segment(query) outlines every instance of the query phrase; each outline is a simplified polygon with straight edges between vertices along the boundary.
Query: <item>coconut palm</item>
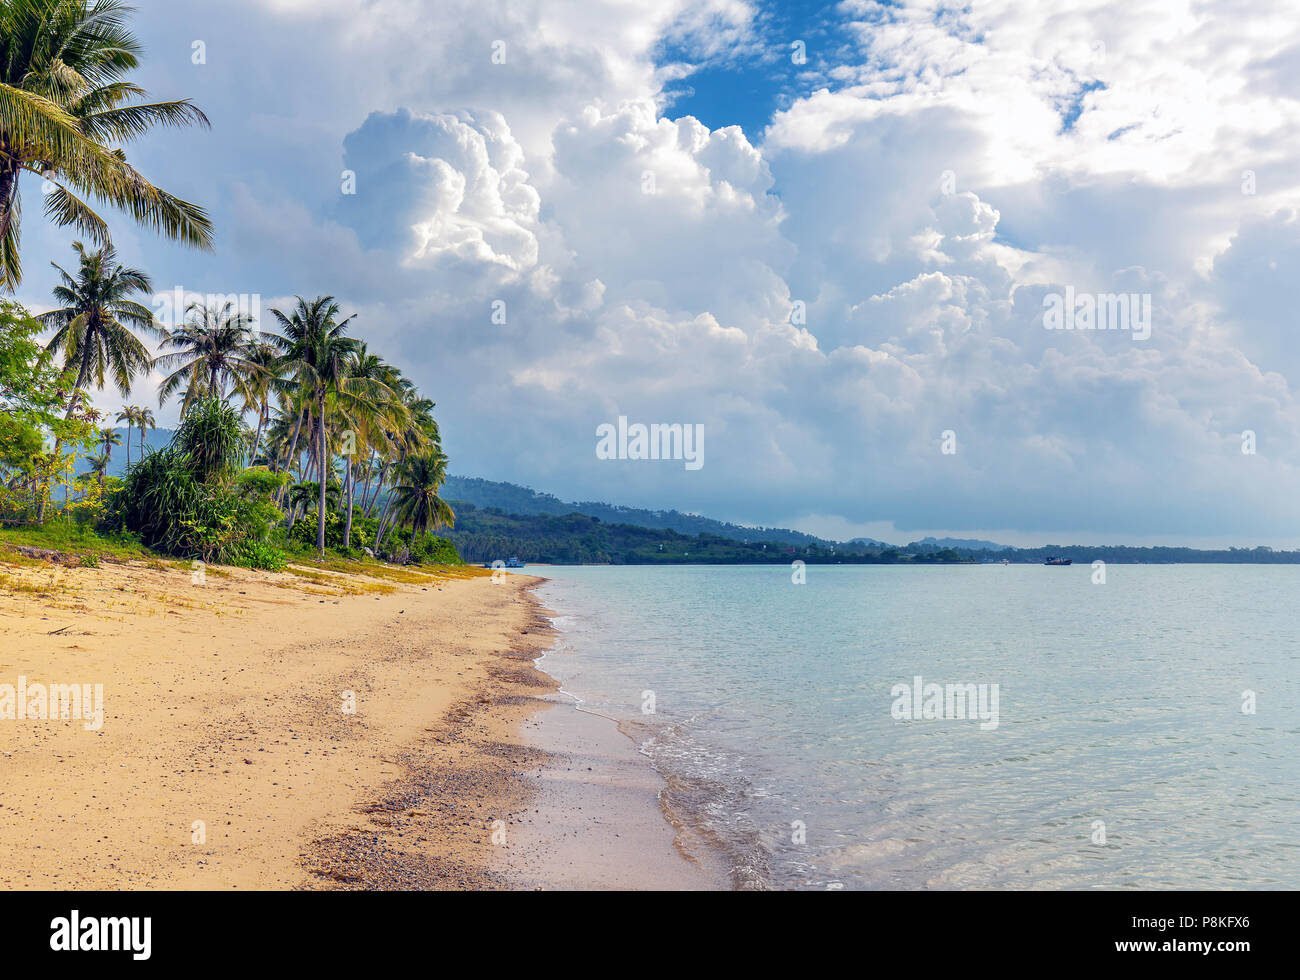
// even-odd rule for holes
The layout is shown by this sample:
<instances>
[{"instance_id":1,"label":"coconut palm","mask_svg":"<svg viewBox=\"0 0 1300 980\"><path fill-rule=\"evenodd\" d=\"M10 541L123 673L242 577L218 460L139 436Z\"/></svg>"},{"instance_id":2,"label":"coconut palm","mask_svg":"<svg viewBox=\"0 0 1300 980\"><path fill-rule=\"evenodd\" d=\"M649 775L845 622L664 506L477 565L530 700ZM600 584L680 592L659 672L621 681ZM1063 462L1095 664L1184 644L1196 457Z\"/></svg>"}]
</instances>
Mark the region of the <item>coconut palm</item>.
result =
<instances>
[{"instance_id":1,"label":"coconut palm","mask_svg":"<svg viewBox=\"0 0 1300 980\"><path fill-rule=\"evenodd\" d=\"M147 407L142 406L136 409L136 424L140 431L140 458L143 460L146 448L145 443L146 429L156 429L155 417L153 411Z\"/></svg>"},{"instance_id":2,"label":"coconut palm","mask_svg":"<svg viewBox=\"0 0 1300 980\"><path fill-rule=\"evenodd\" d=\"M440 437L437 425L431 414L436 403L418 394L413 385L408 384L401 389L402 402L405 412L405 425L393 435L397 450L396 461L399 466L409 455L440 451ZM381 540L387 529L395 498L390 494L379 519L377 540ZM375 497L377 501L388 474L386 466L381 475Z\"/></svg>"},{"instance_id":3,"label":"coconut palm","mask_svg":"<svg viewBox=\"0 0 1300 980\"><path fill-rule=\"evenodd\" d=\"M371 452L377 450L390 451L393 445L389 432L405 424L407 412L399 393L399 373L379 357L370 353L365 343L360 343L346 366L348 380L372 382L375 387L370 388L371 397L345 392L336 397L342 427L352 436L345 448L346 462L344 486L345 499L344 503L345 519L343 547L350 548L357 472Z\"/></svg>"},{"instance_id":4,"label":"coconut palm","mask_svg":"<svg viewBox=\"0 0 1300 980\"><path fill-rule=\"evenodd\" d=\"M203 113L189 101L143 102L144 90L126 79L137 66L141 47L126 25L132 10L120 0L6 0L0 7L0 285L12 291L21 281L19 176L26 171L48 180L44 213L59 226L74 226L96 244L108 243L107 223L87 201L110 205L169 238L202 248L211 248L212 226L204 210L156 187L129 163L121 146L158 126L209 125Z\"/></svg>"},{"instance_id":5,"label":"coconut palm","mask_svg":"<svg viewBox=\"0 0 1300 980\"><path fill-rule=\"evenodd\" d=\"M81 241L72 245L80 260L76 277L52 262L62 281L53 288L53 295L63 306L37 316L44 327L56 331L47 346L51 352L64 354L65 369L76 368L76 380L66 413L70 419L89 381L102 389L109 374L122 394L128 394L135 376L149 370L151 355L134 331L157 335L162 333L149 309L133 299L134 295L152 293L151 279L143 271L118 264L115 249L110 243L95 251L88 251Z\"/></svg>"},{"instance_id":6,"label":"coconut palm","mask_svg":"<svg viewBox=\"0 0 1300 980\"><path fill-rule=\"evenodd\" d=\"M323 555L325 544L326 485L330 468L327 450L327 412L332 405L381 400L392 393L381 383L370 379L349 377L346 364L356 355L359 341L345 335L353 316L339 320L340 309L333 297L321 296L310 302L299 296L291 317L276 309L271 310L284 334L271 336L284 353L283 369L295 381L299 403L299 430L307 410L311 412L319 488L317 545ZM290 452L291 458L296 448L296 433Z\"/></svg>"},{"instance_id":7,"label":"coconut palm","mask_svg":"<svg viewBox=\"0 0 1300 980\"><path fill-rule=\"evenodd\" d=\"M130 440L134 425L139 416L140 407L127 405L120 411L116 417L118 423L126 422L128 429L126 444L127 459L126 462L128 471L130 467L130 449L131 445Z\"/></svg>"},{"instance_id":8,"label":"coconut palm","mask_svg":"<svg viewBox=\"0 0 1300 980\"><path fill-rule=\"evenodd\" d=\"M250 359L255 341L252 316L236 311L232 304L228 303L220 307L192 304L187 310L187 319L180 327L166 333L160 345L160 354L153 361L153 368L170 372L159 385L159 405L185 385L181 411L183 415L197 399L212 397L225 399L229 387L248 403L254 397L249 385L261 372L261 367Z\"/></svg>"},{"instance_id":9,"label":"coconut palm","mask_svg":"<svg viewBox=\"0 0 1300 980\"><path fill-rule=\"evenodd\" d=\"M406 457L396 468L395 481L391 494L394 504L394 524L410 525L414 534L419 535L431 526L435 529L454 525L454 512L438 493L446 478L447 457L438 450Z\"/></svg>"},{"instance_id":10,"label":"coconut palm","mask_svg":"<svg viewBox=\"0 0 1300 980\"><path fill-rule=\"evenodd\" d=\"M304 510L318 501L320 489L319 483L315 481L303 481L292 485L289 489L288 502L294 512L301 506ZM337 480L331 479L327 482L326 491L327 501L332 505L336 506L341 497L341 489Z\"/></svg>"},{"instance_id":11,"label":"coconut palm","mask_svg":"<svg viewBox=\"0 0 1300 980\"><path fill-rule=\"evenodd\" d=\"M104 452L87 454L86 461L91 468L81 477L94 476L101 487L104 485L107 468L110 461L108 453Z\"/></svg>"},{"instance_id":12,"label":"coconut palm","mask_svg":"<svg viewBox=\"0 0 1300 980\"><path fill-rule=\"evenodd\" d=\"M282 376L281 357L274 345L262 339L251 344L246 355L247 361L254 369L245 380L245 395L244 410L257 412L258 419L256 432L250 454L250 466L257 457L261 443L263 431L270 418L272 395L282 393L286 386Z\"/></svg>"},{"instance_id":13,"label":"coconut palm","mask_svg":"<svg viewBox=\"0 0 1300 980\"><path fill-rule=\"evenodd\" d=\"M101 430L99 444L107 459L111 462L112 447L122 445L122 437L117 431L111 428L106 428Z\"/></svg>"}]
</instances>

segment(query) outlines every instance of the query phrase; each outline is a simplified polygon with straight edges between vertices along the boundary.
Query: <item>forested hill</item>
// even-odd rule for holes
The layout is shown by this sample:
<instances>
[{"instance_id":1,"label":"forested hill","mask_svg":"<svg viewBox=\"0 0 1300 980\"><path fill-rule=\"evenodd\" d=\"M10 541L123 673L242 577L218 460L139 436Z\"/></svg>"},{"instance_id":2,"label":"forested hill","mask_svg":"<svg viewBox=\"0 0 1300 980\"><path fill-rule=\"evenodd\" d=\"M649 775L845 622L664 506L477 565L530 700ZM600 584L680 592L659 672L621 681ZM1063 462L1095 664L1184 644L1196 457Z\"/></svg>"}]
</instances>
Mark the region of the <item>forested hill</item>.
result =
<instances>
[{"instance_id":1,"label":"forested hill","mask_svg":"<svg viewBox=\"0 0 1300 980\"><path fill-rule=\"evenodd\" d=\"M689 536L709 534L738 541L773 542L797 546L818 546L831 547L834 543L797 531L786 529L746 527L673 510L659 511L589 501L565 502L554 496L510 483L474 478L452 476L445 482L441 495L455 507L455 501L467 502L478 508L495 508L507 514L563 516L576 513L595 518L606 524L624 524L660 530L669 530Z\"/></svg>"},{"instance_id":2,"label":"forested hill","mask_svg":"<svg viewBox=\"0 0 1300 980\"><path fill-rule=\"evenodd\" d=\"M513 515L495 507L483 508L457 501L455 527L439 532L452 541L465 561L486 563L516 557L530 563L571 564L786 564L799 560L809 564L946 564L999 562L1004 558L1015 564L1041 564L1049 556L1069 557L1089 575L1091 562L1167 564L1176 563L1300 564L1300 552L1253 549L1199 550L1179 547L1083 546L1053 546L1032 549L940 548L919 541L902 548L858 543L795 545L777 541L739 540L709 533L685 534L678 531L607 522L583 513Z\"/></svg>"}]
</instances>

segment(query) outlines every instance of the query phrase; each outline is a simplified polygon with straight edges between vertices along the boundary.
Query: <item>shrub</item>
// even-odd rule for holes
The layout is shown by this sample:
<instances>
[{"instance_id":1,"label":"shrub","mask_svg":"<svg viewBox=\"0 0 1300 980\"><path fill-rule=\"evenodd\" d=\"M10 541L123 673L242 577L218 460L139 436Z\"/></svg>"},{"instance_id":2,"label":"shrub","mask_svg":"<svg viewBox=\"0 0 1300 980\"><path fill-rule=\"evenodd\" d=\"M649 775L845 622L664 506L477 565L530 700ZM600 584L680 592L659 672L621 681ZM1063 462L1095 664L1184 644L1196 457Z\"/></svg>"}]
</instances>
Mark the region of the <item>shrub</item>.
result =
<instances>
[{"instance_id":1,"label":"shrub","mask_svg":"<svg viewBox=\"0 0 1300 980\"><path fill-rule=\"evenodd\" d=\"M240 541L229 546L227 559L230 564L248 568L275 571L282 571L286 564L286 555L267 541Z\"/></svg>"},{"instance_id":2,"label":"shrub","mask_svg":"<svg viewBox=\"0 0 1300 980\"><path fill-rule=\"evenodd\" d=\"M354 550L373 546L377 524L377 518L365 516L359 507L354 507L350 545ZM314 548L317 542L318 516L314 508L295 521L289 533L290 539L298 544ZM342 551L346 518L335 510L326 510L326 548Z\"/></svg>"},{"instance_id":3,"label":"shrub","mask_svg":"<svg viewBox=\"0 0 1300 980\"><path fill-rule=\"evenodd\" d=\"M136 533L146 546L182 557L262 567L284 561L268 540L272 525L282 517L270 497L284 479L261 468L239 471L237 461L247 445L247 432L234 410L213 398L196 404L185 416L167 449L151 452L131 468L122 490L114 496L111 525Z\"/></svg>"},{"instance_id":4,"label":"shrub","mask_svg":"<svg viewBox=\"0 0 1300 980\"><path fill-rule=\"evenodd\" d=\"M450 540L430 533L415 534L409 529L394 529L387 537L386 546L390 554L397 560L407 560L423 564L439 564L460 565L464 563L455 546Z\"/></svg>"}]
</instances>

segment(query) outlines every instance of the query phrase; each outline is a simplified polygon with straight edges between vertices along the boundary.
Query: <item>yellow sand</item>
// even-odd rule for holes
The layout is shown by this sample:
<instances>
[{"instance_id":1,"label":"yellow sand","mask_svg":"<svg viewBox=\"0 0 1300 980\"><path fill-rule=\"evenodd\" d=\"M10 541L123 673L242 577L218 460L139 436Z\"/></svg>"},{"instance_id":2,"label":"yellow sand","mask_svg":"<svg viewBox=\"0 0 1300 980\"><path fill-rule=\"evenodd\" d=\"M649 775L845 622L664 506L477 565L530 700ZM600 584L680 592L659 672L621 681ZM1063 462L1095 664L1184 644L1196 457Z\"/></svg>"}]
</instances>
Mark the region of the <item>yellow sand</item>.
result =
<instances>
[{"instance_id":1,"label":"yellow sand","mask_svg":"<svg viewBox=\"0 0 1300 980\"><path fill-rule=\"evenodd\" d=\"M545 761L541 754L518 746L518 728L551 685L527 661L551 641L522 575L497 584L474 569L406 583L317 572L298 574L212 570L197 584L185 563L65 568L0 550L0 683L103 684L103 729L88 732L82 720L0 720L0 888L98 888L491 887L494 821L508 824L526 799L526 775ZM355 694L356 714L343 711L347 690Z\"/></svg>"}]
</instances>

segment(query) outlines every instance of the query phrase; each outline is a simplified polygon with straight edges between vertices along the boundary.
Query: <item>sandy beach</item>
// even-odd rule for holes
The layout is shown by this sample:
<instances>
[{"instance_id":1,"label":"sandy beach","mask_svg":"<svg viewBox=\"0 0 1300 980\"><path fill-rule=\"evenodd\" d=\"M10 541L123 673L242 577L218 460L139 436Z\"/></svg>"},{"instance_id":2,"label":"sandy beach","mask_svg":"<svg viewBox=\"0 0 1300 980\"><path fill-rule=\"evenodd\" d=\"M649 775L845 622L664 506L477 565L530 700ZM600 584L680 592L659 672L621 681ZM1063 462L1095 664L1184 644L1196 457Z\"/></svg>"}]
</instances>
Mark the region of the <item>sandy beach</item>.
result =
<instances>
[{"instance_id":1,"label":"sandy beach","mask_svg":"<svg viewBox=\"0 0 1300 980\"><path fill-rule=\"evenodd\" d=\"M657 776L611 723L559 706L551 709L556 684L531 663L554 639L545 612L529 590L539 579L515 574L498 583L475 567L431 573L398 568L361 576L301 568L278 573L209 568L198 579L187 563L152 562L81 567L0 551L0 685L102 685L102 725L92 718L0 719L0 750L7 789L0 807L0 888L13 889L358 889L716 887L718 879L675 851L672 830L657 808Z\"/></svg>"}]
</instances>

